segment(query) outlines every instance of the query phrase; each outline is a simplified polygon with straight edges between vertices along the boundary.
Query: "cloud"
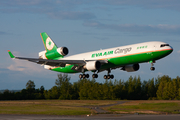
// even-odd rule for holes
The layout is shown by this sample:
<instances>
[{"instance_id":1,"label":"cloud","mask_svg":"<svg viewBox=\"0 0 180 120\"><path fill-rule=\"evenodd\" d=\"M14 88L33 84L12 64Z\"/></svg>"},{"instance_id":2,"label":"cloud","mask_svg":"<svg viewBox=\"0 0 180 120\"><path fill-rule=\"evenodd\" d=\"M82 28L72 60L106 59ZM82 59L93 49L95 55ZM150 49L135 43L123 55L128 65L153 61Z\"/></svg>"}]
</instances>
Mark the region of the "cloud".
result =
<instances>
[{"instance_id":1,"label":"cloud","mask_svg":"<svg viewBox=\"0 0 180 120\"><path fill-rule=\"evenodd\" d=\"M50 89L53 85L54 87L54 82L57 77L56 73L54 72L51 73L51 72L47 70L47 72L39 73L38 71L36 75L35 71L34 74L29 74L30 73L26 74L25 72L18 71L14 71L4 68L0 68L0 77L1 75L0 82L0 89L19 89L17 90L25 88L25 86L28 81L29 80L33 80L35 82L36 88L38 88L43 85L46 89ZM28 71L31 73L32 69L31 71Z\"/></svg>"},{"instance_id":2,"label":"cloud","mask_svg":"<svg viewBox=\"0 0 180 120\"><path fill-rule=\"evenodd\" d=\"M180 49L179 51L176 52L179 53L180 53Z\"/></svg>"},{"instance_id":3,"label":"cloud","mask_svg":"<svg viewBox=\"0 0 180 120\"><path fill-rule=\"evenodd\" d=\"M164 74L160 72L157 73L158 76L162 76Z\"/></svg>"},{"instance_id":4,"label":"cloud","mask_svg":"<svg viewBox=\"0 0 180 120\"><path fill-rule=\"evenodd\" d=\"M90 5L99 5L104 6L102 5L120 6L126 5L129 6L139 6L143 8L153 9L155 8L159 8L176 10L180 11L180 1L178 0L97 0L75 0L55 0L51 1L47 0L3 0L0 1L0 6L2 6L4 8L11 7L11 9L18 8L20 9L24 7L25 8L29 11L33 10L34 9L39 8L46 10L47 9L52 8L56 10L64 9L68 10L72 9L77 8L81 5L81 6L85 5L89 6ZM29 8L33 8L33 9L27 9ZM101 7L99 8L103 8L105 7Z\"/></svg>"},{"instance_id":5,"label":"cloud","mask_svg":"<svg viewBox=\"0 0 180 120\"><path fill-rule=\"evenodd\" d=\"M8 34L8 33L1 31L0 30L0 35L3 35Z\"/></svg>"},{"instance_id":6,"label":"cloud","mask_svg":"<svg viewBox=\"0 0 180 120\"><path fill-rule=\"evenodd\" d=\"M160 8L167 9L176 10L180 11L180 1L178 0L150 0L122 0L92 0L88 1L84 0L55 0L51 1L47 0L4 0L0 1L0 12L5 13L27 13L40 14L44 14L51 18L63 20L87 20L96 18L95 14L85 11L88 9L94 10L94 8L99 8L103 10L109 10L113 8L109 6L118 6L114 8L117 9L117 7L121 7L125 5L128 6L136 6L148 9L155 9ZM104 5L106 7L101 7ZM95 6L99 5L98 6L98 7Z\"/></svg>"},{"instance_id":7,"label":"cloud","mask_svg":"<svg viewBox=\"0 0 180 120\"><path fill-rule=\"evenodd\" d=\"M0 68L0 75L1 73L5 73L9 72L9 69L4 68Z\"/></svg>"},{"instance_id":8,"label":"cloud","mask_svg":"<svg viewBox=\"0 0 180 120\"><path fill-rule=\"evenodd\" d=\"M41 66L27 61L17 60L12 60L15 62L13 64L7 67L7 69L8 69L12 71L18 71L28 74L40 73L46 71L43 69L39 67Z\"/></svg>"},{"instance_id":9,"label":"cloud","mask_svg":"<svg viewBox=\"0 0 180 120\"><path fill-rule=\"evenodd\" d=\"M145 33L162 33L166 34L164 33L176 34L180 34L180 25L169 25L165 24L153 25L144 25L128 24L105 24L95 21L87 21L83 23L84 26L91 27L95 27L99 29L108 29L124 32Z\"/></svg>"},{"instance_id":10,"label":"cloud","mask_svg":"<svg viewBox=\"0 0 180 120\"><path fill-rule=\"evenodd\" d=\"M76 9L80 4L84 4L84 2L75 0L70 0L72 1L66 0L56 0L52 1L44 0L11 0L11 3L9 0L8 2L4 1L0 1L0 5L1 7L0 11L4 13L30 13L41 14L45 14L50 17L56 19L65 20L63 19L70 20L83 20L96 18L96 17L93 13L81 11L82 10L76 10ZM86 1L85 3L87 3Z\"/></svg>"},{"instance_id":11,"label":"cloud","mask_svg":"<svg viewBox=\"0 0 180 120\"><path fill-rule=\"evenodd\" d=\"M18 6L24 5L28 5L26 6L32 5L36 5L42 2L42 0L29 0L31 1L27 0L8 0L4 1L0 1L1 5L2 6L6 5L4 6L9 6L20 5Z\"/></svg>"},{"instance_id":12,"label":"cloud","mask_svg":"<svg viewBox=\"0 0 180 120\"><path fill-rule=\"evenodd\" d=\"M84 20L96 18L96 16L94 14L86 12L74 12L68 11L60 12L62 11L58 12L48 12L48 14L50 17L62 20L64 19L69 20Z\"/></svg>"},{"instance_id":13,"label":"cloud","mask_svg":"<svg viewBox=\"0 0 180 120\"><path fill-rule=\"evenodd\" d=\"M143 8L150 9L168 9L180 11L180 1L178 0L105 0L106 4L120 6L122 5L139 6Z\"/></svg>"}]
</instances>

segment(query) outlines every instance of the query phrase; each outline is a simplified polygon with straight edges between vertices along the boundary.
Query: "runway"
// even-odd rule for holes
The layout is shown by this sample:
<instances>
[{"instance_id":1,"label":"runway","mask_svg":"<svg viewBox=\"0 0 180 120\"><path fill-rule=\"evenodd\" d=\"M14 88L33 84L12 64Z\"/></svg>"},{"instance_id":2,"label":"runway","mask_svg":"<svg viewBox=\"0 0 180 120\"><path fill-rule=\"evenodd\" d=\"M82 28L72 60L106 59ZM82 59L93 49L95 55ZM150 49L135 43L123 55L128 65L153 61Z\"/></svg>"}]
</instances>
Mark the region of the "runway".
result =
<instances>
[{"instance_id":1,"label":"runway","mask_svg":"<svg viewBox=\"0 0 180 120\"><path fill-rule=\"evenodd\" d=\"M103 119L108 120L153 120L151 119L156 120L161 120L159 119L167 120L171 120L169 119L176 120L180 120L180 114L163 115L135 115L119 114L102 114L90 116L89 117L84 115L85 116L61 116L45 115L7 115L3 114L5 115L0 115L0 120L84 120L82 119L87 120L105 120Z\"/></svg>"}]
</instances>

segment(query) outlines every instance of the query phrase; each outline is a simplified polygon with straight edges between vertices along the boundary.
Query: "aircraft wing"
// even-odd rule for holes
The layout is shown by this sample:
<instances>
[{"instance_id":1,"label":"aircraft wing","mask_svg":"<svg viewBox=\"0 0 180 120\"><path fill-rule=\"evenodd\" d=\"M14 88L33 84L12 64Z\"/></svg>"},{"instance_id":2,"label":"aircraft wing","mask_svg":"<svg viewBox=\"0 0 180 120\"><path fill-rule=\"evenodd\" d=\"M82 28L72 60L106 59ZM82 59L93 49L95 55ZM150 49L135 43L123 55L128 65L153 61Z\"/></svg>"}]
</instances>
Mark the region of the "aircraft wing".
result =
<instances>
[{"instance_id":1,"label":"aircraft wing","mask_svg":"<svg viewBox=\"0 0 180 120\"><path fill-rule=\"evenodd\" d=\"M53 60L45 59L31 58L17 57L14 56L11 52L12 51L8 51L9 54L11 58L16 59L27 60L31 62L35 62L35 63L43 65L47 65L59 67L59 66L61 67L65 67L66 64L76 64L82 66L86 64L86 62L91 61L95 61L93 60L64 60L66 59L60 60ZM108 63L108 61L106 60L97 60L103 64Z\"/></svg>"}]
</instances>

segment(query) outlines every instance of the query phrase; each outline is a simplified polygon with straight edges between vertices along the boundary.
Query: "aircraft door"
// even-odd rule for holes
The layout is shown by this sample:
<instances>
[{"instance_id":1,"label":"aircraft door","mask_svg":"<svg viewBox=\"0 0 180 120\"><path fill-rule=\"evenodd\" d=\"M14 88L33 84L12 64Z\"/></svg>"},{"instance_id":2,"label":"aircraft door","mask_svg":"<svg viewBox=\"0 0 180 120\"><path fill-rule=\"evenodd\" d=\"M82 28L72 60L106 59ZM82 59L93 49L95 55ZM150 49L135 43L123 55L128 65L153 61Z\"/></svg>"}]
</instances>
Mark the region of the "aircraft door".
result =
<instances>
[{"instance_id":1,"label":"aircraft door","mask_svg":"<svg viewBox=\"0 0 180 120\"><path fill-rule=\"evenodd\" d=\"M153 52L157 51L156 50L156 45L153 45Z\"/></svg>"},{"instance_id":2,"label":"aircraft door","mask_svg":"<svg viewBox=\"0 0 180 120\"><path fill-rule=\"evenodd\" d=\"M156 50L156 45L153 45L153 50L151 54L152 58L154 54L154 53Z\"/></svg>"}]
</instances>

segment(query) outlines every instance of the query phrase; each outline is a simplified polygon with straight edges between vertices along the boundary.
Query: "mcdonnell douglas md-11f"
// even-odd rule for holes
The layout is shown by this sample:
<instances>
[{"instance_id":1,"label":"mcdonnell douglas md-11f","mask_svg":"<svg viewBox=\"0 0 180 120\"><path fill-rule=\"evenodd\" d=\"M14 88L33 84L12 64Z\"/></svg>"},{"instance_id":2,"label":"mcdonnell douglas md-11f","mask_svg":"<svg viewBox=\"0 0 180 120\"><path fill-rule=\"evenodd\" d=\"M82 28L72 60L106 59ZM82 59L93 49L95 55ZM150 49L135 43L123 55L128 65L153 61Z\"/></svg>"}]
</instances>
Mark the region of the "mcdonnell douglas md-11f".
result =
<instances>
[{"instance_id":1,"label":"mcdonnell douglas md-11f","mask_svg":"<svg viewBox=\"0 0 180 120\"><path fill-rule=\"evenodd\" d=\"M33 58L15 57L9 50L8 52L11 58L17 59L26 60L37 63L38 64L44 65L44 68L47 69L54 71L66 73L76 73L80 72L79 78L89 78L89 74L85 74L86 71L90 71L94 72L92 76L94 78L98 78L98 73L107 70L107 75L104 75L104 79L113 79L114 75L110 74L112 69L120 68L125 71L129 72L138 71L140 67L139 64L140 63L148 62L151 63L151 71L155 70L154 64L156 60L158 60L170 54L173 50L173 49L169 44L162 42L155 41L151 42L147 42L136 44L124 46L117 47L90 52L78 54L66 57L65 57L68 53L68 48L64 47L60 47L58 48L54 42L52 40L47 34L48 33L42 32L44 33L40 33L42 39L46 50L41 52L39 52L39 58Z\"/></svg>"}]
</instances>

